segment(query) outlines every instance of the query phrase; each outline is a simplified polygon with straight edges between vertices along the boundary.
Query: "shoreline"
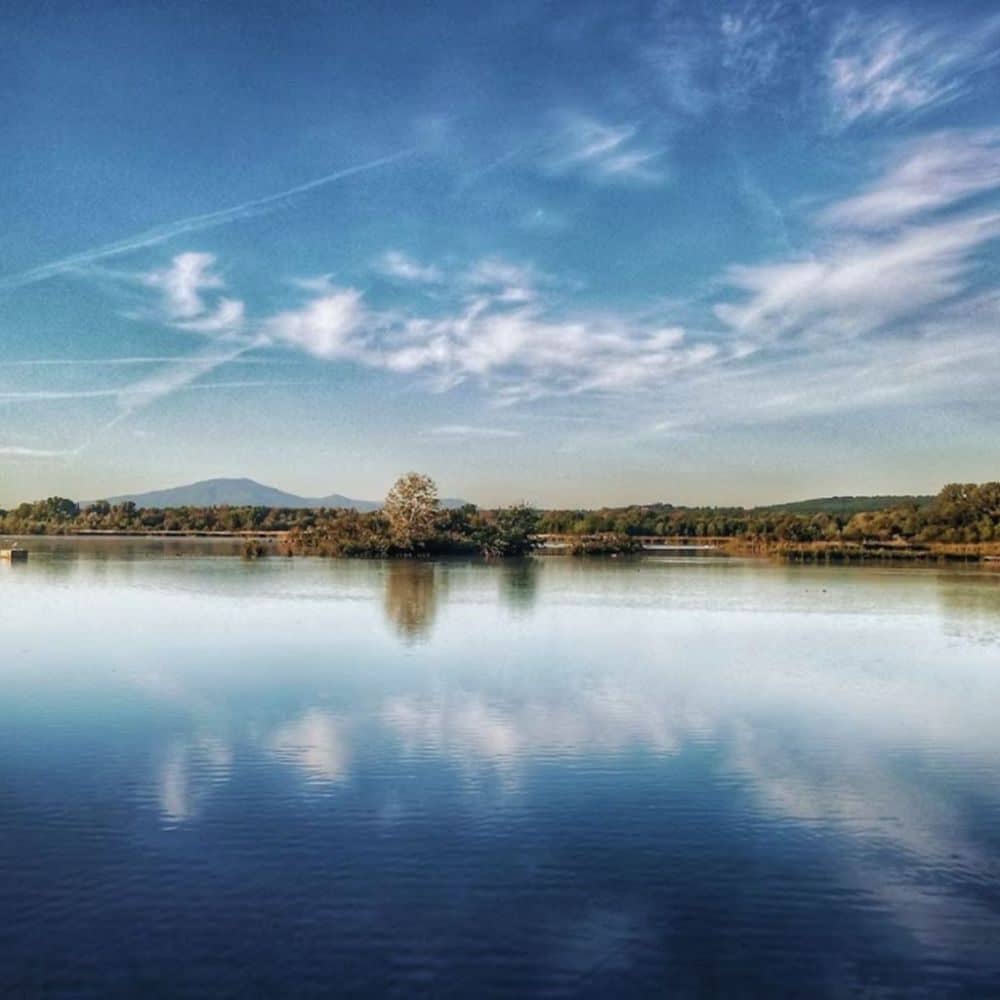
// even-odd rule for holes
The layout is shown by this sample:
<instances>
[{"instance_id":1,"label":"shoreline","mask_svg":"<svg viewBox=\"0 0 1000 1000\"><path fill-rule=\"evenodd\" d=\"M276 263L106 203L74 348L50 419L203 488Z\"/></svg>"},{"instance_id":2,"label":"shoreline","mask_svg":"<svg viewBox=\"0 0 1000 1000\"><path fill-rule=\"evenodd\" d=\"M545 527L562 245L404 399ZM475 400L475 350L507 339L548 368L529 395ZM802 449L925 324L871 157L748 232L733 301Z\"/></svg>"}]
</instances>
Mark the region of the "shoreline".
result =
<instances>
[{"instance_id":1,"label":"shoreline","mask_svg":"<svg viewBox=\"0 0 1000 1000\"><path fill-rule=\"evenodd\" d=\"M540 558L609 559L673 557L696 560L743 558L794 565L828 565L922 567L967 565L1000 571L1000 543L986 543L909 545L886 543L815 542L798 544L765 542L738 538L642 538L648 545L615 551L610 548L596 547L592 550L574 550L568 542L551 544L551 535L546 544L536 546L529 555ZM395 558L404 561L416 559L424 561L450 557L448 552L409 556L332 555L313 552L293 552L276 548L290 533L285 531L166 530L93 530L40 534L0 534L0 542L16 542L30 550L32 542L47 546L54 542L137 541L246 543L260 542L249 554L251 558L291 558L352 559ZM468 557L470 553L455 552L455 556ZM594 537L580 536L591 541Z\"/></svg>"}]
</instances>

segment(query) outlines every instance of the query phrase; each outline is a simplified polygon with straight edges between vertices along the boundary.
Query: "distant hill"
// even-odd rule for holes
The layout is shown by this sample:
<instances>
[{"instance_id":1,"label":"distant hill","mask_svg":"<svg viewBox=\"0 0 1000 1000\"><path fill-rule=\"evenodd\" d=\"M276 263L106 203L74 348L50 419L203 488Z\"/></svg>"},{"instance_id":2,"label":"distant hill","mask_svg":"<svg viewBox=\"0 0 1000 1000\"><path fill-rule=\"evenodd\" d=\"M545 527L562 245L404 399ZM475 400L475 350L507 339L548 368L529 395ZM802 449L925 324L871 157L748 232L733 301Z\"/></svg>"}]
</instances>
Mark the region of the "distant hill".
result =
<instances>
[{"instance_id":1,"label":"distant hill","mask_svg":"<svg viewBox=\"0 0 1000 1000\"><path fill-rule=\"evenodd\" d=\"M757 507L756 511L772 511L776 513L810 514L821 513L850 515L883 510L903 505L914 504L920 507L928 506L935 497L927 495L882 495L880 496L840 496L821 498Z\"/></svg>"},{"instance_id":2,"label":"distant hill","mask_svg":"<svg viewBox=\"0 0 1000 1000\"><path fill-rule=\"evenodd\" d=\"M137 506L149 508L232 506L255 506L300 509L321 508L346 508L362 511L377 510L382 502L347 497L336 493L316 498L298 496L247 478L215 478L172 488L105 498L111 503L134 502ZM465 501L453 498L444 498L441 505L448 508L463 506Z\"/></svg>"}]
</instances>

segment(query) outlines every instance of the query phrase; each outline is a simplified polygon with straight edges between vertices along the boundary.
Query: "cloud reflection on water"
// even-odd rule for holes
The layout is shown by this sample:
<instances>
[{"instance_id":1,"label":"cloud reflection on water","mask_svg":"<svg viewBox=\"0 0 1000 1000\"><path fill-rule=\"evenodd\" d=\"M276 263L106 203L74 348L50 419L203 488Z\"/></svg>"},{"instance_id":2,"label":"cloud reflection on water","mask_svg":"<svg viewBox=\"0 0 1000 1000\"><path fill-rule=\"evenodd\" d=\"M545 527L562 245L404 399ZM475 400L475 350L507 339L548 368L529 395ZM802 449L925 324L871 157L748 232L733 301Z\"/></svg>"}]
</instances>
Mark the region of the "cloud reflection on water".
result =
<instances>
[{"instance_id":1,"label":"cloud reflection on water","mask_svg":"<svg viewBox=\"0 0 1000 1000\"><path fill-rule=\"evenodd\" d=\"M202 804L210 794L213 786L229 780L234 759L231 749L215 737L201 737L189 742L174 740L167 747L159 769L159 804L164 820L171 824L185 823L195 818Z\"/></svg>"},{"instance_id":2,"label":"cloud reflection on water","mask_svg":"<svg viewBox=\"0 0 1000 1000\"><path fill-rule=\"evenodd\" d=\"M347 781L350 772L351 754L348 730L342 721L319 709L314 708L307 711L296 719L277 727L266 740L265 744L281 762L299 767L307 776L326 782L337 783Z\"/></svg>"}]
</instances>

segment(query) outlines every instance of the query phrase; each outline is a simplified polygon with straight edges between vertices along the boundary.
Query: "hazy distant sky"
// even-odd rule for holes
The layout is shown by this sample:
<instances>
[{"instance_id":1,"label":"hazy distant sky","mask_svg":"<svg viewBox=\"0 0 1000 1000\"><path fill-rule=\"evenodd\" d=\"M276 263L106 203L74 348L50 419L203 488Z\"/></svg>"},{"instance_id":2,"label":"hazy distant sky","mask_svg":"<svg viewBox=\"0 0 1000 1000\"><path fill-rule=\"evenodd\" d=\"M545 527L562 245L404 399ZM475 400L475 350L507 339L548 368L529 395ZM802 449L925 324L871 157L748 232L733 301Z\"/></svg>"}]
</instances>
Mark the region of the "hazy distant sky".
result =
<instances>
[{"instance_id":1,"label":"hazy distant sky","mask_svg":"<svg viewBox=\"0 0 1000 1000\"><path fill-rule=\"evenodd\" d=\"M396 475L411 468L433 474L445 493L487 503L758 502L829 493L933 491L945 481L1000 479L1000 11L996 3L599 2L172 2L3 3L0 31L0 505L55 493L83 498L241 474L301 493L380 497Z\"/></svg>"}]
</instances>

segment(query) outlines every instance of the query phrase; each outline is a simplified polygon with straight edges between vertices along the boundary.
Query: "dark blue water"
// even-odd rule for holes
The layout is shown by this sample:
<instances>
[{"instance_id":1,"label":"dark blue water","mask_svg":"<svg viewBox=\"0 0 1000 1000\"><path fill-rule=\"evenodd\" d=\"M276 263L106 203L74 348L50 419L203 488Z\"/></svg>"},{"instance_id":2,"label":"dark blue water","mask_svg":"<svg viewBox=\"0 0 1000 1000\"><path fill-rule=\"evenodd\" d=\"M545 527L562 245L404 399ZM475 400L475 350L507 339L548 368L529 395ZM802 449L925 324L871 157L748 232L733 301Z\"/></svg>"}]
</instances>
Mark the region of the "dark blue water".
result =
<instances>
[{"instance_id":1,"label":"dark blue water","mask_svg":"<svg viewBox=\"0 0 1000 1000\"><path fill-rule=\"evenodd\" d=\"M0 571L0 985L9 996L543 995L548 996L1000 996L1000 574L794 568L716 560L579 562L558 556L519 566L384 564L169 556L103 542L82 553L68 546Z\"/></svg>"}]
</instances>

